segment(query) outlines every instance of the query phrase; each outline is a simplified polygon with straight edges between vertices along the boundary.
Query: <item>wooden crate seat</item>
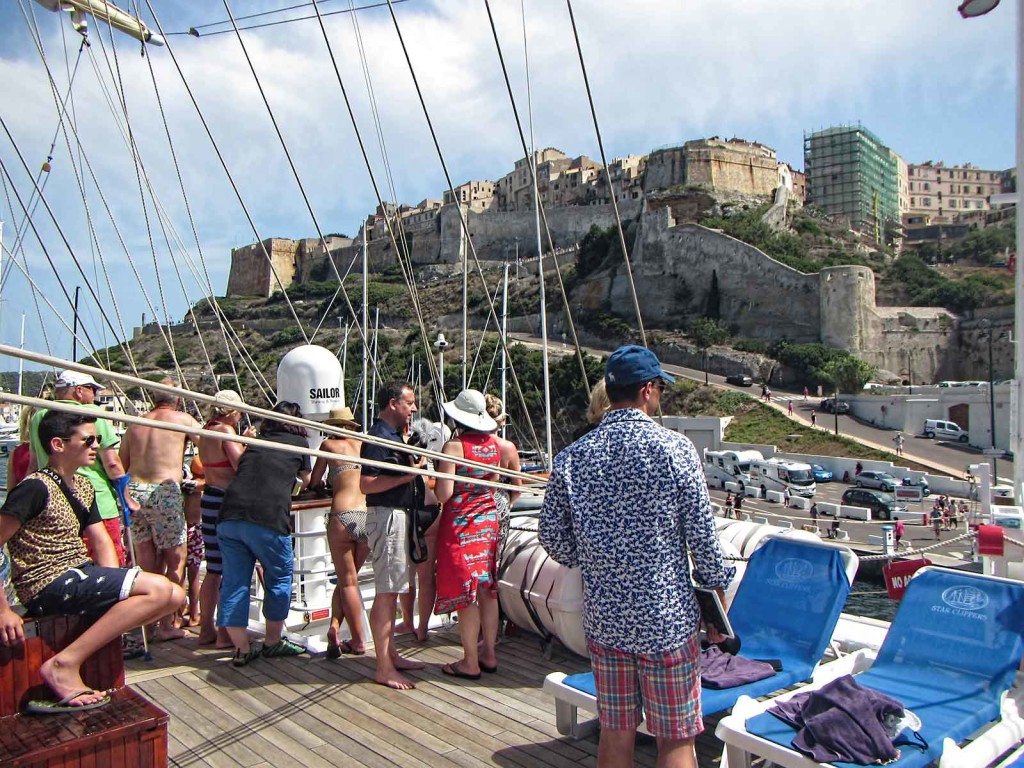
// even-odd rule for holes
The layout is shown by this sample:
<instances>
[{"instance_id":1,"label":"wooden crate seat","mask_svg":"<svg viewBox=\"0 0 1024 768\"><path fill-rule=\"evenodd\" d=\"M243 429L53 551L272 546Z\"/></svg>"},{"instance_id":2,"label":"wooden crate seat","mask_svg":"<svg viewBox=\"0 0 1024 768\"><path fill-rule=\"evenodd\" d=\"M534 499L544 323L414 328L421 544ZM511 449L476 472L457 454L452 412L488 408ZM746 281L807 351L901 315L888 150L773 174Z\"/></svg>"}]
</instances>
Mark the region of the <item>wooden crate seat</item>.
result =
<instances>
[{"instance_id":1,"label":"wooden crate seat","mask_svg":"<svg viewBox=\"0 0 1024 768\"><path fill-rule=\"evenodd\" d=\"M88 621L80 617L43 617L25 622L26 642L12 648L0 647L0 765L33 768L93 765L97 766L162 768L167 765L167 714L124 684L124 667L120 637L110 643L83 665L82 676L87 685L98 690L113 689L111 703L99 709L55 715L29 715L21 713L28 700L54 697L38 674L41 664L64 648L88 627Z\"/></svg>"}]
</instances>

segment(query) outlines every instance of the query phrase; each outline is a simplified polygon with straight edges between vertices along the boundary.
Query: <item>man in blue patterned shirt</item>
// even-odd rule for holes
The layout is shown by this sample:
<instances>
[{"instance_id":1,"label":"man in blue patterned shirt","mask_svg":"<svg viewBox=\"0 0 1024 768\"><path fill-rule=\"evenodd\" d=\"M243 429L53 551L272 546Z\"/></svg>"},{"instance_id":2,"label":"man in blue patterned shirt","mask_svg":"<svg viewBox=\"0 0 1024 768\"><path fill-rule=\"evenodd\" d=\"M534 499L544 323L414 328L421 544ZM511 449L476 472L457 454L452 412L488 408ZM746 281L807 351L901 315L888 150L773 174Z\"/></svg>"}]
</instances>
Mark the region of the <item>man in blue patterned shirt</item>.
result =
<instances>
[{"instance_id":1,"label":"man in blue patterned shirt","mask_svg":"<svg viewBox=\"0 0 1024 768\"><path fill-rule=\"evenodd\" d=\"M635 732L644 711L648 729L659 741L659 766L697 768L694 740L701 730L698 627L701 618L692 587L688 554L693 559L696 581L706 587L725 589L736 570L725 566L717 538L704 476L694 445L685 437L659 426L650 417L657 412L665 384L674 382L651 351L633 344L617 349L608 360L605 380L611 408L598 427L562 451L555 459L540 519L540 542L557 563L581 567L584 591L584 626L594 671L601 733L597 767L632 766Z\"/></svg>"}]
</instances>

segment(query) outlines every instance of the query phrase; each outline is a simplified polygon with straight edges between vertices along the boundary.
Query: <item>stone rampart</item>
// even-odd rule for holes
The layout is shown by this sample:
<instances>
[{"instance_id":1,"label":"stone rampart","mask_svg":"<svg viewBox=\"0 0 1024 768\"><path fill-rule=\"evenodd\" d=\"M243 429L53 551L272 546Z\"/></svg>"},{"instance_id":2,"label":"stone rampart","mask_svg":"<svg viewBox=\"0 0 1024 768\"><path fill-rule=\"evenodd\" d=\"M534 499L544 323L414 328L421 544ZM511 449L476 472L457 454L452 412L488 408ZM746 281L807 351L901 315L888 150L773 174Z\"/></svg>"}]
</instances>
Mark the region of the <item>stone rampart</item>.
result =
<instances>
[{"instance_id":1,"label":"stone rampart","mask_svg":"<svg viewBox=\"0 0 1024 768\"><path fill-rule=\"evenodd\" d=\"M717 281L719 317L741 337L770 340L784 336L795 342L818 341L819 334L818 276L804 274L770 258L756 248L716 231L694 224L675 225L667 208L644 213L634 249L634 277L638 294L643 297L644 318L653 325L674 329L683 328L691 319L707 314L713 283ZM611 306L626 307L631 306L627 277L620 269L610 288Z\"/></svg>"},{"instance_id":2,"label":"stone rampart","mask_svg":"<svg viewBox=\"0 0 1024 768\"><path fill-rule=\"evenodd\" d=\"M280 238L271 238L261 242L233 249L231 253L231 263L227 291L227 296L268 296L280 288L278 281L285 287L290 287L296 277L302 241ZM278 274L275 280L274 271Z\"/></svg>"}]
</instances>

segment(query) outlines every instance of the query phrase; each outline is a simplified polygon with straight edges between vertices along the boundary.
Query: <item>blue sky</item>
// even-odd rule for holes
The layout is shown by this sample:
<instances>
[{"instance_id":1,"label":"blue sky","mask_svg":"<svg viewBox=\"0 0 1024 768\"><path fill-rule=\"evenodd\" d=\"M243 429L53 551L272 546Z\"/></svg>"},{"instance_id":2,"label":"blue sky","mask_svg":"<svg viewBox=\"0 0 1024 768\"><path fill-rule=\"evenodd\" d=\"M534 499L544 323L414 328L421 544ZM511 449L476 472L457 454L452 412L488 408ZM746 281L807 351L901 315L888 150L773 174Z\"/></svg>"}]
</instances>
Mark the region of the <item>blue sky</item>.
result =
<instances>
[{"instance_id":1,"label":"blue sky","mask_svg":"<svg viewBox=\"0 0 1024 768\"><path fill-rule=\"evenodd\" d=\"M804 0L690 0L686 2L578 0L573 4L608 156L646 153L655 147L710 135L741 137L774 146L780 158L802 168L802 132L859 120L911 163L935 160L1003 170L1014 163L1014 10L1008 1L983 19L960 20L954 0L835 0L829 4ZM93 26L91 53L80 62L71 106L80 144L59 136L44 196L99 297L83 300L83 319L98 345L114 341L100 325L96 305L119 309L128 332L144 313L181 317L188 302L204 294L186 264L199 261L154 94L159 92L214 290L225 290L231 247L256 240L170 58L174 52L261 238L313 236L314 226L234 34L169 37L170 48L149 48L153 76L136 42ZM483 4L475 0L409 0L394 7L454 182L500 177L521 154ZM242 33L322 231L353 234L375 201L318 25L309 20ZM35 20L57 89L65 91L77 44L67 19L27 0L0 3L0 113L33 174L46 155L58 125L53 96L23 12ZM440 196L445 183L386 7L357 14L398 199L408 202ZM536 143L599 158L565 5L547 0L525 0ZM16 269L5 286L0 322L0 341L17 343L20 314L26 312L27 347L70 356L70 335L43 304L44 337L29 282ZM388 192L350 14L325 18L333 50L386 198ZM518 100L525 113L523 31L519 0L493 0L496 23ZM33 189L12 142L0 130L0 157L14 181L0 190L0 213L8 249L24 218L13 191L27 200ZM223 4L153 1L162 28L172 33L228 18ZM122 84L140 159L165 216L157 218L149 189L140 194L135 165L106 100L116 82ZM70 313L37 239L31 233L17 255L61 315ZM83 283L51 218L40 205L33 221L70 290ZM295 3L230 3L236 17ZM74 171L84 157L93 169L83 168L87 212ZM160 220L177 232L184 245L166 246ZM321 12L345 10L348 0L321 0ZM143 18L154 20L143 0Z\"/></svg>"}]
</instances>

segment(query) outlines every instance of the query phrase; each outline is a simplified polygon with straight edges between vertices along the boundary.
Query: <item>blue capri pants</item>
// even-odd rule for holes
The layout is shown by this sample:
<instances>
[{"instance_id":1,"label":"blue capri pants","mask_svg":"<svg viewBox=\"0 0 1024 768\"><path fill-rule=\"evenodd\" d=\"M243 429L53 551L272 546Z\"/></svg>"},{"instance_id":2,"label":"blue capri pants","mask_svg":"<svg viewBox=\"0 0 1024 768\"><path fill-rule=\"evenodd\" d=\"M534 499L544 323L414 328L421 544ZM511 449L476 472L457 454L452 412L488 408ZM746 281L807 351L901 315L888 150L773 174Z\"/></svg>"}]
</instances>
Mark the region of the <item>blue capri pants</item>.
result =
<instances>
[{"instance_id":1,"label":"blue capri pants","mask_svg":"<svg viewBox=\"0 0 1024 768\"><path fill-rule=\"evenodd\" d=\"M223 575L219 604L219 625L226 627L247 627L251 594L251 581L257 559L262 564L265 588L263 615L267 621L284 621L288 616L292 590L293 554L291 537L266 527L243 521L224 521L217 525L217 535L220 545L223 564Z\"/></svg>"}]
</instances>

